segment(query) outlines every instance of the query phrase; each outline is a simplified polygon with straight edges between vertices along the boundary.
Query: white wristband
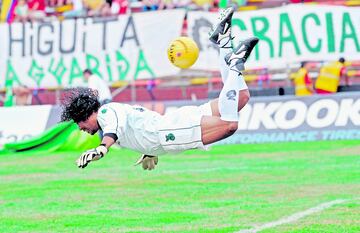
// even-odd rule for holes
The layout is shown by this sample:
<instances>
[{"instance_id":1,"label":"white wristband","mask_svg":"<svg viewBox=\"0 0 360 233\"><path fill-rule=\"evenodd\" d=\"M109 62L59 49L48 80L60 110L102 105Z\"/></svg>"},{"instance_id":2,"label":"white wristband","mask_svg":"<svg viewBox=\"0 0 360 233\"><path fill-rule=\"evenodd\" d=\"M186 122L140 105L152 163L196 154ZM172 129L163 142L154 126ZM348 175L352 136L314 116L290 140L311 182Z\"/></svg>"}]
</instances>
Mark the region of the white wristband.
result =
<instances>
[{"instance_id":1,"label":"white wristband","mask_svg":"<svg viewBox=\"0 0 360 233\"><path fill-rule=\"evenodd\" d=\"M99 146L95 149L98 154L102 157L108 152L108 149L105 147L107 146L101 145Z\"/></svg>"}]
</instances>

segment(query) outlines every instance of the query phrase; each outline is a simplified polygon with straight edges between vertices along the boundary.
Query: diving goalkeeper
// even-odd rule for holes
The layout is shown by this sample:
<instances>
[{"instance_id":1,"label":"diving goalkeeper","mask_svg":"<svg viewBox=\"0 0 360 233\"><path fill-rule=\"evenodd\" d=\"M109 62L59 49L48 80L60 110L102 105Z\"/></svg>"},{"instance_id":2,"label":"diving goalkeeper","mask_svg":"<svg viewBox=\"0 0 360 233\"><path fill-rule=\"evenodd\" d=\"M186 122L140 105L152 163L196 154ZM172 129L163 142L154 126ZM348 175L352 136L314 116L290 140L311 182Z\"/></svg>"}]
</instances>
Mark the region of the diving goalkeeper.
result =
<instances>
[{"instance_id":1,"label":"diving goalkeeper","mask_svg":"<svg viewBox=\"0 0 360 233\"><path fill-rule=\"evenodd\" d=\"M122 147L137 151L143 154L137 162L142 164L144 169L153 169L157 162L157 156L170 153L175 153L196 148L203 149L207 145L231 136L237 131L239 117L238 112L249 101L249 91L241 72L244 70L244 63L259 40L255 38L250 38L240 43L235 49L231 49L231 18L234 10L230 8L223 13L219 23L210 34L210 40L219 45L221 60L226 61L221 67L222 78L224 84L218 98L210 101L200 106L184 106L170 113L163 115L140 106L135 106L119 103L110 103L100 106L96 92L87 88L81 88L73 89L67 97L63 104L62 121L68 121L72 120L78 125L80 129L93 135L100 129L105 133L100 146L83 153L77 161L77 166L84 169L89 163L105 156L112 145L116 143Z\"/></svg>"}]
</instances>

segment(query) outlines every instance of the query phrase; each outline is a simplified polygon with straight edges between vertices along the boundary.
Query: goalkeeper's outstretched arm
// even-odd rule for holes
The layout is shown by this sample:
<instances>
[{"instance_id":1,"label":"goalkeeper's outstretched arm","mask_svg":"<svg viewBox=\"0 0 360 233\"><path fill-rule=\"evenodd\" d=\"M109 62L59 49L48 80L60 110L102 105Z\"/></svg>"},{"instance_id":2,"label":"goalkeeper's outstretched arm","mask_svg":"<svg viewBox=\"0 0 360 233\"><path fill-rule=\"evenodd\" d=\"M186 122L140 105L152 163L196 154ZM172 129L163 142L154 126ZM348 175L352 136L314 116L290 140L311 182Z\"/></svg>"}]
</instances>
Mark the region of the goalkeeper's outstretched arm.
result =
<instances>
[{"instance_id":1,"label":"goalkeeper's outstretched arm","mask_svg":"<svg viewBox=\"0 0 360 233\"><path fill-rule=\"evenodd\" d=\"M115 143L116 139L111 135L105 134L102 140L101 145L103 145L108 149Z\"/></svg>"}]
</instances>

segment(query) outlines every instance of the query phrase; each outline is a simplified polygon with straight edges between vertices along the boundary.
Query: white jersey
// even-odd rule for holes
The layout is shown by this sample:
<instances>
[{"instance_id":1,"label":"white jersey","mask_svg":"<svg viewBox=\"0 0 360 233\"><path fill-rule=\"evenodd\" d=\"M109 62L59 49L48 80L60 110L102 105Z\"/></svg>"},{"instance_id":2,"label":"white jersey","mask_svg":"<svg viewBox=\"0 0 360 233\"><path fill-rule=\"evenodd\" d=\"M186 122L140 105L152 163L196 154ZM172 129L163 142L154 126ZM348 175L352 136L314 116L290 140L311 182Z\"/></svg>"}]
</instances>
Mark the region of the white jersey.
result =
<instances>
[{"instance_id":1,"label":"white jersey","mask_svg":"<svg viewBox=\"0 0 360 233\"><path fill-rule=\"evenodd\" d=\"M99 77L95 75L91 75L88 80L88 87L94 90L97 90L99 97L99 101L102 102L106 100L111 100L112 98L111 92L109 87L107 83L102 79Z\"/></svg>"},{"instance_id":2,"label":"white jersey","mask_svg":"<svg viewBox=\"0 0 360 233\"><path fill-rule=\"evenodd\" d=\"M205 148L202 142L201 127L201 117L205 115L211 115L211 109L210 104L205 104L201 106L188 106L182 107L170 113L163 115L140 106L134 106L118 103L110 103L102 106L98 111L97 120L104 134L113 137L121 147L127 148L149 155L159 155L169 153L177 153L185 150L197 148Z\"/></svg>"},{"instance_id":3,"label":"white jersey","mask_svg":"<svg viewBox=\"0 0 360 233\"><path fill-rule=\"evenodd\" d=\"M125 104L115 103L110 103L104 105L99 109L97 119L100 126L103 131L103 135L111 134L115 134L117 138L116 142L122 147L128 148L149 155L157 155L166 153L161 146L157 132L157 128L161 115L156 112L148 110L140 106L133 106Z\"/></svg>"}]
</instances>

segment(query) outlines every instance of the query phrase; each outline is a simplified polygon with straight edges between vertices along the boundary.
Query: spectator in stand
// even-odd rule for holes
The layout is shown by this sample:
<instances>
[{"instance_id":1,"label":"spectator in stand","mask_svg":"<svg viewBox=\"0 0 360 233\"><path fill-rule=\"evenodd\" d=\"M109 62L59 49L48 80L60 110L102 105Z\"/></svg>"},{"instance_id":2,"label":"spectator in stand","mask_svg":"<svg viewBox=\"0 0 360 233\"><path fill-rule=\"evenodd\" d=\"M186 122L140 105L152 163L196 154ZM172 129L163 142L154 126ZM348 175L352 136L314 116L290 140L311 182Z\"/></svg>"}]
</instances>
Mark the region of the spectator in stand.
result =
<instances>
[{"instance_id":1,"label":"spectator in stand","mask_svg":"<svg viewBox=\"0 0 360 233\"><path fill-rule=\"evenodd\" d=\"M46 8L45 11L48 16L52 16L59 17L64 16L63 13L71 11L73 8L73 4L72 0L48 0L46 4Z\"/></svg>"},{"instance_id":2,"label":"spectator in stand","mask_svg":"<svg viewBox=\"0 0 360 233\"><path fill-rule=\"evenodd\" d=\"M45 11L46 3L45 5L45 0L28 0L27 3L29 11L29 18L33 21L43 21L46 16Z\"/></svg>"},{"instance_id":3,"label":"spectator in stand","mask_svg":"<svg viewBox=\"0 0 360 233\"><path fill-rule=\"evenodd\" d=\"M21 22L25 22L29 20L29 9L27 4L25 0L19 0L15 8L15 19L13 20Z\"/></svg>"},{"instance_id":4,"label":"spectator in stand","mask_svg":"<svg viewBox=\"0 0 360 233\"><path fill-rule=\"evenodd\" d=\"M88 84L88 88L95 90L98 94L99 98L99 101L101 105L111 102L112 98L110 89L107 83L102 79L96 75L89 69L85 69L83 72L83 75Z\"/></svg>"},{"instance_id":5,"label":"spectator in stand","mask_svg":"<svg viewBox=\"0 0 360 233\"><path fill-rule=\"evenodd\" d=\"M195 3L196 7L197 8L201 10L208 11L209 11L212 6L213 8L214 1L212 0L193 0L193 3Z\"/></svg>"},{"instance_id":6,"label":"spectator in stand","mask_svg":"<svg viewBox=\"0 0 360 233\"><path fill-rule=\"evenodd\" d=\"M57 4L57 1L55 0L47 0L46 3L45 14L46 12L47 16L51 16L49 17L53 16L53 15L55 12L55 8Z\"/></svg>"},{"instance_id":7,"label":"spectator in stand","mask_svg":"<svg viewBox=\"0 0 360 233\"><path fill-rule=\"evenodd\" d=\"M103 0L84 0L83 3L85 7L87 10L87 15L90 16L100 16L101 14L102 8L104 7L105 1Z\"/></svg>"},{"instance_id":8,"label":"spectator in stand","mask_svg":"<svg viewBox=\"0 0 360 233\"><path fill-rule=\"evenodd\" d=\"M28 88L28 87L24 85L19 85L21 86L14 87L13 90L13 94L15 98L15 105L19 106L30 105L31 105L32 97L32 90Z\"/></svg>"},{"instance_id":9,"label":"spectator in stand","mask_svg":"<svg viewBox=\"0 0 360 233\"><path fill-rule=\"evenodd\" d=\"M110 1L106 1L102 6L100 10L100 15L104 17L110 16L114 14L112 12L111 9L112 2Z\"/></svg>"},{"instance_id":10,"label":"spectator in stand","mask_svg":"<svg viewBox=\"0 0 360 233\"><path fill-rule=\"evenodd\" d=\"M185 9L189 8L193 9L197 8L195 7L196 3L195 5L192 0L173 0L174 7L177 8L187 8Z\"/></svg>"},{"instance_id":11,"label":"spectator in stand","mask_svg":"<svg viewBox=\"0 0 360 233\"><path fill-rule=\"evenodd\" d=\"M345 59L341 57L337 62L333 62L323 66L320 71L319 75L315 83L316 93L321 94L327 94L336 93L340 82L340 79L344 79L346 85L349 85L349 79L346 73L347 73L345 65Z\"/></svg>"},{"instance_id":12,"label":"spectator in stand","mask_svg":"<svg viewBox=\"0 0 360 233\"><path fill-rule=\"evenodd\" d=\"M97 96L101 106L102 105L112 102L112 97L110 89L107 83L102 79L96 75L89 69L85 69L83 72L83 75L88 84L88 88L89 88L95 91ZM103 131L99 129L99 136L101 140L103 137Z\"/></svg>"},{"instance_id":13,"label":"spectator in stand","mask_svg":"<svg viewBox=\"0 0 360 233\"><path fill-rule=\"evenodd\" d=\"M160 0L159 3L159 8L157 9L161 10L168 9L173 9L175 7L173 1L174 0Z\"/></svg>"},{"instance_id":14,"label":"spectator in stand","mask_svg":"<svg viewBox=\"0 0 360 233\"><path fill-rule=\"evenodd\" d=\"M127 11L129 4L128 0L113 0L111 6L111 10L112 14L126 14L127 12Z\"/></svg>"},{"instance_id":15,"label":"spectator in stand","mask_svg":"<svg viewBox=\"0 0 360 233\"><path fill-rule=\"evenodd\" d=\"M308 96L313 94L314 90L312 81L309 76L308 73L308 71L306 67L307 62L301 62L301 66L299 70L294 74L292 78L293 78L295 89L295 95L298 96Z\"/></svg>"},{"instance_id":16,"label":"spectator in stand","mask_svg":"<svg viewBox=\"0 0 360 233\"><path fill-rule=\"evenodd\" d=\"M83 1L84 0L73 0L71 1L72 7L72 9L68 11L64 11L63 14L64 17L67 18L80 17L84 17L86 16L86 12L84 8Z\"/></svg>"},{"instance_id":17,"label":"spectator in stand","mask_svg":"<svg viewBox=\"0 0 360 233\"><path fill-rule=\"evenodd\" d=\"M47 0L46 6L47 5L49 7L55 7L57 2L57 0Z\"/></svg>"},{"instance_id":18,"label":"spectator in stand","mask_svg":"<svg viewBox=\"0 0 360 233\"><path fill-rule=\"evenodd\" d=\"M142 0L143 4L143 11L153 11L158 10L159 6L159 1L157 0Z\"/></svg>"}]
</instances>

